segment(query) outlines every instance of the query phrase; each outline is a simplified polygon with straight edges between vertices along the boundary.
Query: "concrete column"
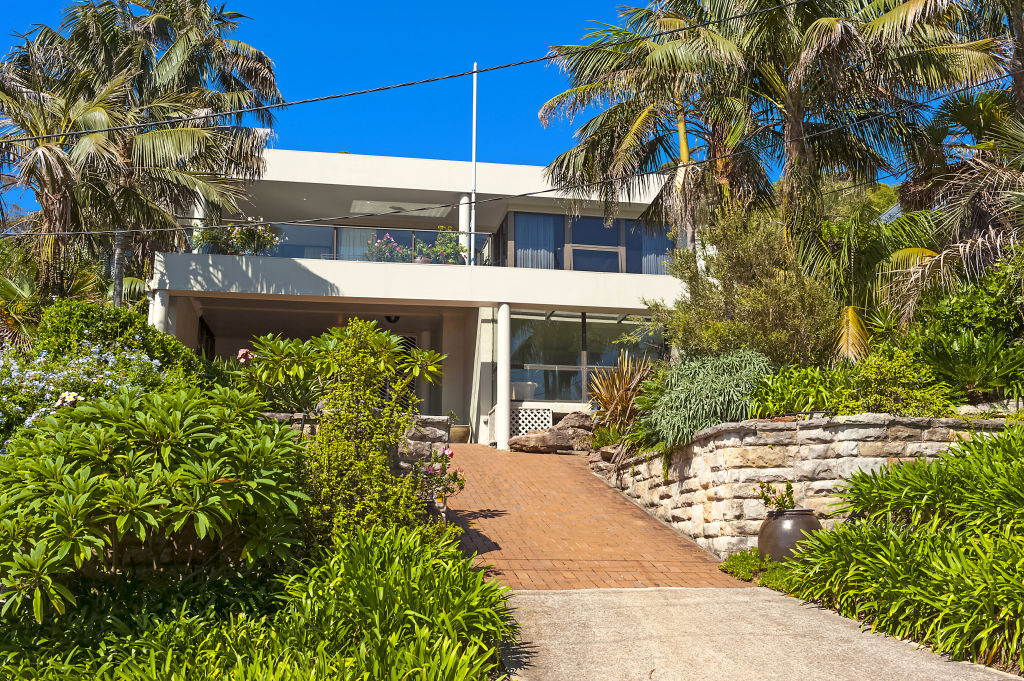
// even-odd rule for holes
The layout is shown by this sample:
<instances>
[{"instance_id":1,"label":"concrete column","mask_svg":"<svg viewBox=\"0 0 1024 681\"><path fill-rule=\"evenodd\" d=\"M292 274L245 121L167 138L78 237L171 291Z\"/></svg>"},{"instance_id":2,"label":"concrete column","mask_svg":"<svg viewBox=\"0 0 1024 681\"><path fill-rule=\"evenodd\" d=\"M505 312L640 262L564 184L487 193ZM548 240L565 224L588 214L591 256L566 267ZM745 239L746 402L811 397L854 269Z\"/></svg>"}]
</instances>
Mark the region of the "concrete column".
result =
<instances>
[{"instance_id":1,"label":"concrete column","mask_svg":"<svg viewBox=\"0 0 1024 681\"><path fill-rule=\"evenodd\" d=\"M470 246L470 197L464 194L460 196L459 202L458 229L460 233L459 238L459 242L467 251L467 262L470 262L468 250Z\"/></svg>"},{"instance_id":2,"label":"concrete column","mask_svg":"<svg viewBox=\"0 0 1024 681\"><path fill-rule=\"evenodd\" d=\"M465 335L465 314L460 310L444 310L442 314L442 326L441 353L447 356L444 365L444 372L441 385L441 415L447 415L451 410L457 414L461 423L473 424L468 410L469 406L464 396L465 371L467 363Z\"/></svg>"},{"instance_id":3,"label":"concrete column","mask_svg":"<svg viewBox=\"0 0 1024 681\"><path fill-rule=\"evenodd\" d=\"M511 405L511 333L510 306L506 303L501 303L498 308L496 331L496 386L495 425L494 429L497 449L507 450L510 433Z\"/></svg>"},{"instance_id":4,"label":"concrete column","mask_svg":"<svg viewBox=\"0 0 1024 681\"><path fill-rule=\"evenodd\" d=\"M166 290L156 290L151 293L148 315L148 320L149 324L158 330L166 332L168 324L168 319L170 312L169 295Z\"/></svg>"}]
</instances>

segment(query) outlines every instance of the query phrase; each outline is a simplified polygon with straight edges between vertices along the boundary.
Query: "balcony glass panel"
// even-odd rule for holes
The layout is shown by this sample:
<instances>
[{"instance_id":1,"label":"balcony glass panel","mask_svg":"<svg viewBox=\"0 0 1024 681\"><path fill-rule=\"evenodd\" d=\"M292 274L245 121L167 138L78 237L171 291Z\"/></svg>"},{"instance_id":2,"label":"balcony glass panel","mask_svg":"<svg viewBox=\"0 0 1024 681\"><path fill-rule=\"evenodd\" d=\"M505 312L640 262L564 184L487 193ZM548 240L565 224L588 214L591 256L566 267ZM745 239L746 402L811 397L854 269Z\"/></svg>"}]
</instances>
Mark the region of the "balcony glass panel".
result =
<instances>
[{"instance_id":1,"label":"balcony glass panel","mask_svg":"<svg viewBox=\"0 0 1024 681\"><path fill-rule=\"evenodd\" d=\"M516 213L514 217L515 267L547 269L563 269L564 235L564 216L529 213Z\"/></svg>"},{"instance_id":2,"label":"balcony glass panel","mask_svg":"<svg viewBox=\"0 0 1024 681\"><path fill-rule=\"evenodd\" d=\"M600 246L620 246L618 222L613 222L611 226L606 226L602 218L588 217L576 217L571 222L571 242L574 244Z\"/></svg>"},{"instance_id":3,"label":"balcony glass panel","mask_svg":"<svg viewBox=\"0 0 1024 681\"><path fill-rule=\"evenodd\" d=\"M511 368L511 391L513 400L537 400L579 402L583 400L582 381L582 370L578 368Z\"/></svg>"},{"instance_id":4,"label":"balcony glass panel","mask_svg":"<svg viewBox=\"0 0 1024 681\"><path fill-rule=\"evenodd\" d=\"M332 257L334 248L334 227L327 226L273 225L273 231L281 237L281 242L271 254L278 257L297 258L310 258L319 259L325 256Z\"/></svg>"},{"instance_id":5,"label":"balcony glass panel","mask_svg":"<svg viewBox=\"0 0 1024 681\"><path fill-rule=\"evenodd\" d=\"M572 255L572 269L576 271L607 272L620 272L619 253L616 249L609 251L599 250L593 250L574 248Z\"/></svg>"},{"instance_id":6,"label":"balcony glass panel","mask_svg":"<svg viewBox=\"0 0 1024 681\"><path fill-rule=\"evenodd\" d=\"M554 317L546 320L543 316L535 317L514 315L511 321L511 361L513 365L535 364L556 365L579 365L581 361L582 337L582 326L579 314L567 315L560 318Z\"/></svg>"}]
</instances>

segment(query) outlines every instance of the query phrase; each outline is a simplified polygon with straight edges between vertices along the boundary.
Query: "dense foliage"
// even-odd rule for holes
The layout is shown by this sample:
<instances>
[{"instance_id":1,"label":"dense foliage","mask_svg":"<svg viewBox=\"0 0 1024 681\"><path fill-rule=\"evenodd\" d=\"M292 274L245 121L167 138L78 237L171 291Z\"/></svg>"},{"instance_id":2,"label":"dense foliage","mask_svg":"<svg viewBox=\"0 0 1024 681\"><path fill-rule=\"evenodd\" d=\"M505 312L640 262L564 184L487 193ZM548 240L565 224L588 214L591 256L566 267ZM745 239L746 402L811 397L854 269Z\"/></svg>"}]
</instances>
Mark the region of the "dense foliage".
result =
<instances>
[{"instance_id":1,"label":"dense foliage","mask_svg":"<svg viewBox=\"0 0 1024 681\"><path fill-rule=\"evenodd\" d=\"M844 414L872 412L919 416L945 416L957 411L954 402L955 393L946 383L939 381L933 369L906 350L892 347L882 347L857 365L842 364L834 368L814 367L785 367L776 374L763 376L750 395L753 413L765 417L797 412L829 411Z\"/></svg>"},{"instance_id":2,"label":"dense foliage","mask_svg":"<svg viewBox=\"0 0 1024 681\"><path fill-rule=\"evenodd\" d=\"M56 302L44 310L33 340L33 347L54 356L69 357L97 347L108 352L139 351L156 361L163 372L185 379L194 379L203 373L202 362L194 353L173 336L159 331L149 324L145 314L135 309L64 299Z\"/></svg>"},{"instance_id":3,"label":"dense foliage","mask_svg":"<svg viewBox=\"0 0 1024 681\"><path fill-rule=\"evenodd\" d=\"M789 565L789 585L794 595L820 603L850 617L869 621L874 629L923 642L950 656L1020 670L1024 637L1024 525L1024 472L1019 454L1024 446L1024 431L1017 427L1000 435L976 437L956 445L934 461L910 463L876 472L855 474L843 494L846 509L859 518L818 534L802 543Z\"/></svg>"},{"instance_id":4,"label":"dense foliage","mask_svg":"<svg viewBox=\"0 0 1024 681\"><path fill-rule=\"evenodd\" d=\"M416 378L432 379L439 376L438 355L424 351L411 352L402 346L400 337L377 328L373 322L353 320L344 328L324 335L312 347L323 348L322 361L329 363L330 378L324 398L320 425L304 462L304 482L312 501L308 513L309 532L320 543L340 540L359 527L414 525L426 511L417 493L420 484L413 476L397 477L391 473L390 457L413 420L416 410L412 389Z\"/></svg>"},{"instance_id":5,"label":"dense foliage","mask_svg":"<svg viewBox=\"0 0 1024 681\"><path fill-rule=\"evenodd\" d=\"M648 382L645 388L654 400L650 413L645 417L668 447L685 445L700 430L725 422L745 420L750 412L750 404L747 398L759 378L772 369L771 361L763 355L750 350L739 350L719 357L698 357L681 360L669 365L656 382Z\"/></svg>"},{"instance_id":6,"label":"dense foliage","mask_svg":"<svg viewBox=\"0 0 1024 681\"><path fill-rule=\"evenodd\" d=\"M209 392L140 393L125 389L113 398L92 400L50 416L10 441L0 463L0 565L3 569L4 614L30 614L39 622L110 590L127 577L142 578L161 590L178 580L189 581L272 556L286 559L298 538L300 492L292 474L300 453L293 430L262 418L259 398L217 387Z\"/></svg>"},{"instance_id":7,"label":"dense foliage","mask_svg":"<svg viewBox=\"0 0 1024 681\"><path fill-rule=\"evenodd\" d=\"M365 363L357 369L369 372L365 378L367 385L383 385L398 377L405 391L417 377L431 383L440 376L442 356L434 351L405 346L401 337L373 327L373 323L356 319L343 327L338 327L305 341L271 334L255 338L251 349L244 349L239 354L242 365L237 373L237 380L242 387L262 395L275 410L287 412L307 412L320 411L321 402L340 383L351 379L355 369L349 365L356 357L375 356L380 366L376 369ZM403 394L406 403L412 396Z\"/></svg>"},{"instance_id":8,"label":"dense foliage","mask_svg":"<svg viewBox=\"0 0 1024 681\"><path fill-rule=\"evenodd\" d=\"M515 635L507 589L478 571L451 540L433 541L419 529L367 529L359 529L307 572L286 578L278 610L269 616L237 612L225 616L184 610L162 617L146 617L76 646L64 641L60 632L32 635L32 654L0 653L0 675L12 681L150 681L157 678L209 681L228 679L262 679L268 681L308 681L313 678L364 681L419 679L426 681L488 681L497 667L496 644ZM8 627L2 637L8 641L15 635Z\"/></svg>"},{"instance_id":9,"label":"dense foliage","mask_svg":"<svg viewBox=\"0 0 1024 681\"><path fill-rule=\"evenodd\" d=\"M754 349L779 364L796 363L804 365L823 361L832 355L839 309L825 287L802 272L781 226L774 221L749 219L739 214L730 214L719 223L705 230L696 252L677 251L670 267L671 273L681 279L687 292L671 306L650 302L654 324L666 328L666 338L683 352L701 354L719 354L742 348Z\"/></svg>"}]
</instances>

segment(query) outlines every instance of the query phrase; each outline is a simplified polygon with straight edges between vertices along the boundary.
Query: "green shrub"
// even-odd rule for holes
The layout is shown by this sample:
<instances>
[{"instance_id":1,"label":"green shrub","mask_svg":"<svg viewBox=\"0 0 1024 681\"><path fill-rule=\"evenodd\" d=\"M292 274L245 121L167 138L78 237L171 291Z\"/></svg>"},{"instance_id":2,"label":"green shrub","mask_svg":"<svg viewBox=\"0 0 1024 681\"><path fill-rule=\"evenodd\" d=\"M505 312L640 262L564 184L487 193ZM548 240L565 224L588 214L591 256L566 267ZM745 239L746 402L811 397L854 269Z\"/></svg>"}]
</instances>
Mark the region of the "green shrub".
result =
<instances>
[{"instance_id":1,"label":"green shrub","mask_svg":"<svg viewBox=\"0 0 1024 681\"><path fill-rule=\"evenodd\" d=\"M703 228L695 251L680 249L674 252L669 268L672 275L681 280L686 293L670 305L650 302L653 323L664 330L672 346L687 354L718 355L745 348L756 350L778 364L812 365L832 358L840 313L839 307L825 284L806 274L796 259L790 236L781 220L738 211L724 211Z\"/></svg>"},{"instance_id":2,"label":"green shrub","mask_svg":"<svg viewBox=\"0 0 1024 681\"><path fill-rule=\"evenodd\" d=\"M495 677L498 644L516 635L506 588L486 578L450 539L439 542L424 536L423 530L390 530L357 530L328 557L305 574L286 579L279 612L271 616L231 615L221 619L210 613L141 618L116 632L73 647L35 636L30 645L13 639L10 628L0 631L6 652L0 654L0 677L14 681L150 681L154 679L300 681L313 679L368 680L487 681Z\"/></svg>"},{"instance_id":3,"label":"green shrub","mask_svg":"<svg viewBox=\"0 0 1024 681\"><path fill-rule=\"evenodd\" d=\"M904 526L886 522L857 521L840 525L832 531L818 532L802 543L790 562L792 595L815 602L849 617L869 621L873 629L929 645L937 651L956 658L1020 669L1020 656L1024 643L1024 536L1009 532L986 534L971 530L954 530Z\"/></svg>"},{"instance_id":4,"label":"green shrub","mask_svg":"<svg viewBox=\"0 0 1024 681\"><path fill-rule=\"evenodd\" d=\"M790 365L781 369L777 374L765 376L760 379L750 398L753 414L758 417L770 417L784 414L819 411L836 411L843 396L851 387L850 374L845 364L835 369L823 367L802 367Z\"/></svg>"},{"instance_id":5,"label":"green shrub","mask_svg":"<svg viewBox=\"0 0 1024 681\"><path fill-rule=\"evenodd\" d=\"M75 356L91 346L115 352L141 351L151 359L157 361L164 372L186 379L198 377L203 373L202 363L195 353L171 335L159 331L149 325L144 314L129 307L113 307L109 305L64 299L58 301L44 311L34 339L34 347L57 357Z\"/></svg>"},{"instance_id":6,"label":"green shrub","mask_svg":"<svg viewBox=\"0 0 1024 681\"><path fill-rule=\"evenodd\" d=\"M638 358L624 350L619 356L614 367L595 369L588 380L591 403L596 407L595 422L607 428L621 431L627 429L636 419L638 415L635 403L635 398L641 389L643 382L649 378L653 369L652 361L646 356Z\"/></svg>"},{"instance_id":7,"label":"green shrub","mask_svg":"<svg viewBox=\"0 0 1024 681\"><path fill-rule=\"evenodd\" d=\"M949 386L936 380L935 375L929 367L917 360L907 351L896 348L885 348L867 357L851 370L849 386L838 402L837 411L842 414L873 413L886 413L913 416L945 416L957 412Z\"/></svg>"},{"instance_id":8,"label":"green shrub","mask_svg":"<svg viewBox=\"0 0 1024 681\"><path fill-rule=\"evenodd\" d=\"M971 527L994 532L1007 528L1024 535L1024 441L1024 428L1016 426L997 436L979 436L958 443L931 461L917 461L873 472L856 472L843 487L841 511L876 520L891 519L909 526Z\"/></svg>"},{"instance_id":9,"label":"green shrub","mask_svg":"<svg viewBox=\"0 0 1024 681\"><path fill-rule=\"evenodd\" d=\"M729 556L719 565L719 569L725 573L730 574L743 581L751 581L762 571L768 568L772 562L770 558L761 558L756 548L751 548L746 551L735 553Z\"/></svg>"},{"instance_id":10,"label":"green shrub","mask_svg":"<svg viewBox=\"0 0 1024 681\"><path fill-rule=\"evenodd\" d=\"M425 508L417 493L421 483L413 476L397 477L392 475L389 459L412 423L417 410L409 396L414 379L424 375L423 366L434 367L429 376L437 376L440 372L432 358L424 354L418 362L403 351L399 338L376 327L373 322L354 320L341 332L330 334L331 381L325 397L320 425L304 464L305 487L313 502L309 505L308 526L310 535L321 543L342 539L359 527L412 525L423 516Z\"/></svg>"},{"instance_id":11,"label":"green shrub","mask_svg":"<svg viewBox=\"0 0 1024 681\"><path fill-rule=\"evenodd\" d=\"M928 363L940 379L948 383L970 403L975 404L988 400L1009 397L1019 398L1024 397L1024 345L1010 346L1002 335L988 333L976 334L968 330L953 334L937 334L922 343L921 350L924 361Z\"/></svg>"},{"instance_id":12,"label":"green shrub","mask_svg":"<svg viewBox=\"0 0 1024 681\"><path fill-rule=\"evenodd\" d=\"M24 614L27 609L38 622L134 579L158 589L250 565L259 559L288 557L297 538L299 491L291 478L299 450L293 430L265 419L260 412L266 406L255 397L217 387L207 394L196 390L147 394L125 390L110 399L99 399L61 410L13 438L0 460L0 562L4 592L3 614Z\"/></svg>"},{"instance_id":13,"label":"green shrub","mask_svg":"<svg viewBox=\"0 0 1024 681\"><path fill-rule=\"evenodd\" d=\"M382 383L396 377L409 388L405 395L406 400L415 399L410 386L416 377L431 383L440 376L443 357L434 351L406 347L401 337L377 328L373 322L354 319L344 327L336 328L306 341L270 334L254 339L252 348L240 351L239 358L245 363L238 375L239 384L258 393L277 411L294 412L313 412L329 392L353 353L376 354L381 366L373 372L374 380Z\"/></svg>"},{"instance_id":14,"label":"green shrub","mask_svg":"<svg viewBox=\"0 0 1024 681\"><path fill-rule=\"evenodd\" d=\"M718 566L720 570L734 576L738 579L749 582L754 581L757 585L783 592L789 592L791 575L787 563L777 562L769 558L761 558L756 548L751 548L746 551L732 554Z\"/></svg>"},{"instance_id":15,"label":"green shrub","mask_svg":"<svg viewBox=\"0 0 1024 681\"><path fill-rule=\"evenodd\" d=\"M979 436L957 444L933 462L916 462L854 475L841 493L845 510L859 518L817 533L802 543L788 565L791 573L790 590L796 596L822 604L850 617L870 621L873 627L890 634L919 641L954 657L1019 670L1024 642L1024 484L1024 466L1019 453L1024 449L1024 430L1018 427L997 436Z\"/></svg>"},{"instance_id":16,"label":"green shrub","mask_svg":"<svg viewBox=\"0 0 1024 681\"><path fill-rule=\"evenodd\" d=\"M687 444L697 432L720 423L745 420L750 415L750 403L747 398L759 380L773 368L769 359L760 353L750 350L738 350L722 356L682 359L670 365L657 382L645 384L645 390L654 397L654 404L647 418L668 448Z\"/></svg>"}]
</instances>

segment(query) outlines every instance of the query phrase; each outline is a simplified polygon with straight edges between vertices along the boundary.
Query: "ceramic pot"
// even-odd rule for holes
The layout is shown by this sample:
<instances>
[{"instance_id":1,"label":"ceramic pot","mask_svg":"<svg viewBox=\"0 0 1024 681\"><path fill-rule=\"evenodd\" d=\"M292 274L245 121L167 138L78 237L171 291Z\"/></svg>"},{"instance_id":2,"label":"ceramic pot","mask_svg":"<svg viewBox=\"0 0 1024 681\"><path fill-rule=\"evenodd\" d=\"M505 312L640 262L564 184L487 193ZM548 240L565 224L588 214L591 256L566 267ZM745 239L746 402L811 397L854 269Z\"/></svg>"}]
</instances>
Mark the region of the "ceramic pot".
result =
<instances>
[{"instance_id":1,"label":"ceramic pot","mask_svg":"<svg viewBox=\"0 0 1024 681\"><path fill-rule=\"evenodd\" d=\"M417 256L413 259L415 263L428 264L432 263L432 258L428 256Z\"/></svg>"},{"instance_id":2,"label":"ceramic pot","mask_svg":"<svg viewBox=\"0 0 1024 681\"><path fill-rule=\"evenodd\" d=\"M469 425L452 425L450 428L449 440L453 443L468 443L471 435Z\"/></svg>"},{"instance_id":3,"label":"ceramic pot","mask_svg":"<svg viewBox=\"0 0 1024 681\"><path fill-rule=\"evenodd\" d=\"M790 557L797 542L806 539L804 532L812 532L823 528L811 509L790 509L781 511L770 511L758 534L758 553L762 558L769 557L776 561L781 561Z\"/></svg>"}]
</instances>

